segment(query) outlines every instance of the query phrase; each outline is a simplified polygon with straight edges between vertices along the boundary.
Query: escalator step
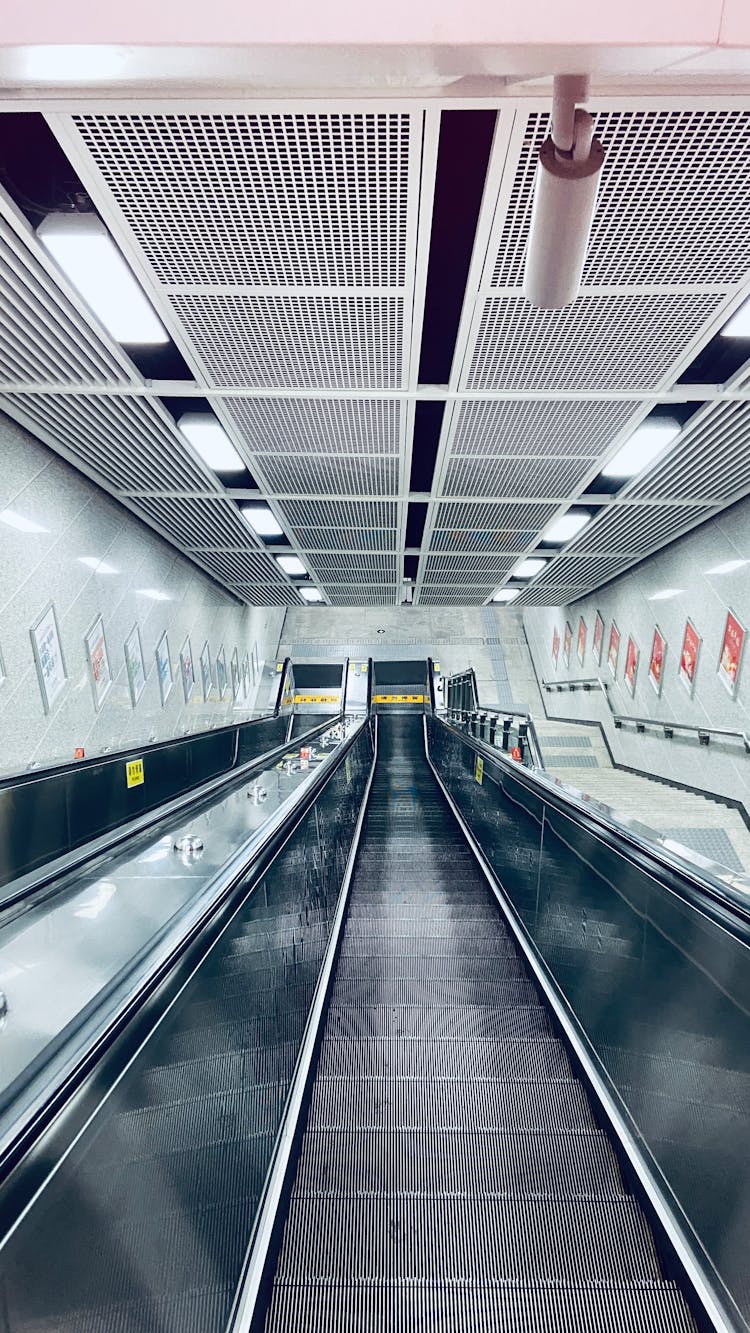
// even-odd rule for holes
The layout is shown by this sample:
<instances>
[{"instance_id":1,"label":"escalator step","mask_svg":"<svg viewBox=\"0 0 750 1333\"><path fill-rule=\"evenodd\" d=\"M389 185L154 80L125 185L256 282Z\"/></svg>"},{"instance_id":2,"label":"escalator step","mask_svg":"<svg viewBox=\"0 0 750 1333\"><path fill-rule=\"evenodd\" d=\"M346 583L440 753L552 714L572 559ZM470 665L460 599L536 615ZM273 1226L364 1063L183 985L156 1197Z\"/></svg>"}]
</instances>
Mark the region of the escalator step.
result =
<instances>
[{"instance_id":1,"label":"escalator step","mask_svg":"<svg viewBox=\"0 0 750 1333\"><path fill-rule=\"evenodd\" d=\"M171 1103L224 1091L246 1089L258 1084L266 1085L289 1080L297 1059L298 1049L296 1043L290 1043L269 1047L250 1047L237 1051L216 1053L212 1050L202 1058L170 1063L150 1065L126 1093L129 1107L154 1106L163 1103ZM121 1102L125 1094L120 1092L117 1099Z\"/></svg>"},{"instance_id":2,"label":"escalator step","mask_svg":"<svg viewBox=\"0 0 750 1333\"><path fill-rule=\"evenodd\" d=\"M587 1100L579 1082L560 1080L540 1083L531 1081L477 1080L473 1082L360 1078L355 1084L343 1077L317 1078L313 1088L309 1118L310 1128L354 1128L471 1129L575 1131L589 1133L597 1129Z\"/></svg>"},{"instance_id":3,"label":"escalator step","mask_svg":"<svg viewBox=\"0 0 750 1333\"><path fill-rule=\"evenodd\" d=\"M448 1079L570 1080L572 1076L568 1059L562 1044L553 1037L530 1040L485 1040L458 1043L450 1040L422 1041L391 1039L373 1039L365 1043L326 1037L322 1043L318 1069L320 1077Z\"/></svg>"},{"instance_id":4,"label":"escalator step","mask_svg":"<svg viewBox=\"0 0 750 1333\"><path fill-rule=\"evenodd\" d=\"M350 916L347 921L346 936L395 940L417 936L421 939L450 937L456 940L477 940L485 943L494 937L498 940L501 953L503 944L508 952L516 952L505 928L493 918L485 919L479 918L435 920L422 914L421 920L417 914L412 920L402 920L384 912L382 918L371 912L365 916Z\"/></svg>"},{"instance_id":5,"label":"escalator step","mask_svg":"<svg viewBox=\"0 0 750 1333\"><path fill-rule=\"evenodd\" d=\"M407 978L337 978L332 991L331 1004L339 1006L405 1006L409 1005L462 1006L489 1006L502 1005L507 1008L530 1007L539 1002L534 988L529 981L516 979L504 980L453 977L420 979L412 976Z\"/></svg>"},{"instance_id":6,"label":"escalator step","mask_svg":"<svg viewBox=\"0 0 750 1333\"><path fill-rule=\"evenodd\" d=\"M547 1010L538 1004L510 1008L480 1007L469 1005L437 1006L429 1005L373 1005L366 1007L337 1004L329 1008L325 1035L364 1040L376 1037L404 1037L425 1040L448 1038L458 1041L493 1038L531 1038L554 1034Z\"/></svg>"},{"instance_id":7,"label":"escalator step","mask_svg":"<svg viewBox=\"0 0 750 1333\"><path fill-rule=\"evenodd\" d=\"M267 1086L257 1085L243 1091L219 1092L212 1095L128 1111L113 1116L105 1123L90 1149L96 1163L129 1161L154 1156L153 1143L161 1145L159 1154L206 1146L274 1132L285 1097L285 1089L276 1083Z\"/></svg>"},{"instance_id":8,"label":"escalator step","mask_svg":"<svg viewBox=\"0 0 750 1333\"><path fill-rule=\"evenodd\" d=\"M474 939L453 938L451 934L423 936L416 926L413 935L379 936L379 949L373 948L373 937L345 931L340 948L339 967L348 969L343 975L380 976L376 968L383 967L383 975L394 975L391 970L410 960L421 967L421 960L430 960L430 967L437 967L442 963L446 969L445 975L452 975L453 960L492 959L496 977L526 976L524 964L506 936Z\"/></svg>"}]
</instances>

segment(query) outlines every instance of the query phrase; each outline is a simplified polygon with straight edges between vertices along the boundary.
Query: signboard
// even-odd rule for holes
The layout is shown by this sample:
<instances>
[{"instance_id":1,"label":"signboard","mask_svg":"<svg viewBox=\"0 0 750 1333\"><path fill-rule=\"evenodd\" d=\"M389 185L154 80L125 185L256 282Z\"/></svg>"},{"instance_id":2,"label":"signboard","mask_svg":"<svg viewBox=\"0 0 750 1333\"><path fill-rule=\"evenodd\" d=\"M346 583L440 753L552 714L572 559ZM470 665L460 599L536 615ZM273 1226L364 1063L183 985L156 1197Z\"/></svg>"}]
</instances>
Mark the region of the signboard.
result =
<instances>
[{"instance_id":1,"label":"signboard","mask_svg":"<svg viewBox=\"0 0 750 1333\"><path fill-rule=\"evenodd\" d=\"M89 666L95 706L98 711L112 684L112 678L107 649L102 617L98 616L87 633L84 640Z\"/></svg>"},{"instance_id":2,"label":"signboard","mask_svg":"<svg viewBox=\"0 0 750 1333\"><path fill-rule=\"evenodd\" d=\"M688 619L685 626L679 664L679 677L691 695L693 693L702 640L692 622Z\"/></svg>"},{"instance_id":3,"label":"signboard","mask_svg":"<svg viewBox=\"0 0 750 1333\"><path fill-rule=\"evenodd\" d=\"M566 621L565 624L563 642L563 662L566 669L570 667L570 655L572 640L572 628L569 622Z\"/></svg>"},{"instance_id":4,"label":"signboard","mask_svg":"<svg viewBox=\"0 0 750 1333\"><path fill-rule=\"evenodd\" d=\"M603 646L604 621L598 610L595 619L592 648L593 656L597 665L601 667Z\"/></svg>"},{"instance_id":5,"label":"signboard","mask_svg":"<svg viewBox=\"0 0 750 1333\"><path fill-rule=\"evenodd\" d=\"M658 696L662 690L664 661L666 656L667 646L666 642L657 625L654 630L648 672L649 679Z\"/></svg>"},{"instance_id":6,"label":"signboard","mask_svg":"<svg viewBox=\"0 0 750 1333\"><path fill-rule=\"evenodd\" d=\"M426 700L426 696L421 694L404 694L392 695L377 695L373 696L373 702L378 703L424 703ZM336 700L339 697L335 696Z\"/></svg>"},{"instance_id":7,"label":"signboard","mask_svg":"<svg viewBox=\"0 0 750 1333\"><path fill-rule=\"evenodd\" d=\"M481 786L483 782L484 762L483 757L477 755L475 761L475 781Z\"/></svg>"},{"instance_id":8,"label":"signboard","mask_svg":"<svg viewBox=\"0 0 750 1333\"><path fill-rule=\"evenodd\" d=\"M737 617L730 611L727 615L718 668L719 679L733 698L736 694L739 682L739 676L746 633L745 629Z\"/></svg>"},{"instance_id":9,"label":"signboard","mask_svg":"<svg viewBox=\"0 0 750 1333\"><path fill-rule=\"evenodd\" d=\"M619 654L620 640L620 634L615 622L613 621L611 627L609 639L607 662L611 675L616 678Z\"/></svg>"},{"instance_id":10,"label":"signboard","mask_svg":"<svg viewBox=\"0 0 750 1333\"><path fill-rule=\"evenodd\" d=\"M294 704L338 704L340 699L339 692L327 694L295 694L294 699ZM381 701L392 696L378 696L378 700Z\"/></svg>"},{"instance_id":11,"label":"signboard","mask_svg":"<svg viewBox=\"0 0 750 1333\"><path fill-rule=\"evenodd\" d=\"M146 684L146 677L142 646L139 628L136 623L124 643L124 654L132 707L135 708Z\"/></svg>"},{"instance_id":12,"label":"signboard","mask_svg":"<svg viewBox=\"0 0 750 1333\"><path fill-rule=\"evenodd\" d=\"M126 781L128 789L136 786L143 785L145 781L144 768L144 763L142 757L126 762Z\"/></svg>"},{"instance_id":13,"label":"signboard","mask_svg":"<svg viewBox=\"0 0 750 1333\"><path fill-rule=\"evenodd\" d=\"M577 641L577 655L580 666L583 666L585 653L587 634L587 629L584 617L579 618Z\"/></svg>"},{"instance_id":14,"label":"signboard","mask_svg":"<svg viewBox=\"0 0 750 1333\"><path fill-rule=\"evenodd\" d=\"M54 606L51 602L30 630L31 638L45 713L49 713L50 709L66 684L67 676Z\"/></svg>"},{"instance_id":15,"label":"signboard","mask_svg":"<svg viewBox=\"0 0 750 1333\"><path fill-rule=\"evenodd\" d=\"M558 667L558 663L560 644L560 637L557 627L555 627L553 632L552 649L552 658L555 669Z\"/></svg>"},{"instance_id":16,"label":"signboard","mask_svg":"<svg viewBox=\"0 0 750 1333\"><path fill-rule=\"evenodd\" d=\"M173 686L173 678L168 639L167 634L165 630L158 643L155 652L160 693L162 706L164 706Z\"/></svg>"},{"instance_id":17,"label":"signboard","mask_svg":"<svg viewBox=\"0 0 750 1333\"><path fill-rule=\"evenodd\" d=\"M629 636L627 646L624 675L626 685L631 695L634 696L635 692L639 660L639 650L632 636Z\"/></svg>"}]
</instances>

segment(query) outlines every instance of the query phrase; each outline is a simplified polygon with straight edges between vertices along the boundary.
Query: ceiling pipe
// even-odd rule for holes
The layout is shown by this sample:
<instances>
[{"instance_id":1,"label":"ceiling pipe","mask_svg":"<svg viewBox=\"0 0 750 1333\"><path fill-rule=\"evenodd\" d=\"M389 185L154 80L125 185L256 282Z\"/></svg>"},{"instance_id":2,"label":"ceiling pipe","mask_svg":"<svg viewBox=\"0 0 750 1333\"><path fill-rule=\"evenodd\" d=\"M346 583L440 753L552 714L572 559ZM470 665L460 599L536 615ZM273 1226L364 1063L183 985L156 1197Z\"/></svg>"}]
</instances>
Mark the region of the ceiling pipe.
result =
<instances>
[{"instance_id":1,"label":"ceiling pipe","mask_svg":"<svg viewBox=\"0 0 750 1333\"><path fill-rule=\"evenodd\" d=\"M593 117L577 104L587 99L588 76L561 75L554 78L551 133L542 146L537 164L531 222L525 262L524 295L535 307L559 310L574 301L578 295L595 207L604 151L593 133Z\"/></svg>"}]
</instances>

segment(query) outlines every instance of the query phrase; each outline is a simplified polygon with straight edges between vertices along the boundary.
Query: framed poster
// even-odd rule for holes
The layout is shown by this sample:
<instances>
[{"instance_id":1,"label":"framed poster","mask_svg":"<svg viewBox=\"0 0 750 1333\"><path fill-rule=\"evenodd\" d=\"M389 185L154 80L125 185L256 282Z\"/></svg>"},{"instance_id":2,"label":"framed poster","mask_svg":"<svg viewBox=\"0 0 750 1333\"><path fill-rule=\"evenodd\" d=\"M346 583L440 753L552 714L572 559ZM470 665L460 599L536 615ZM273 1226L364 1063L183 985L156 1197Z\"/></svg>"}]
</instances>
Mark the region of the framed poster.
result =
<instances>
[{"instance_id":1,"label":"framed poster","mask_svg":"<svg viewBox=\"0 0 750 1333\"><path fill-rule=\"evenodd\" d=\"M50 603L31 628L30 633L45 714L49 713L52 706L64 688L67 681L67 676L54 604Z\"/></svg>"},{"instance_id":2,"label":"framed poster","mask_svg":"<svg viewBox=\"0 0 750 1333\"><path fill-rule=\"evenodd\" d=\"M565 624L563 642L563 662L566 669L570 667L570 656L572 640L572 628L569 622L566 621Z\"/></svg>"},{"instance_id":3,"label":"framed poster","mask_svg":"<svg viewBox=\"0 0 750 1333\"><path fill-rule=\"evenodd\" d=\"M146 684L146 678L141 639L139 628L136 622L125 641L124 648L124 654L132 707L135 708Z\"/></svg>"},{"instance_id":4,"label":"framed poster","mask_svg":"<svg viewBox=\"0 0 750 1333\"><path fill-rule=\"evenodd\" d=\"M102 617L98 616L86 635L84 640L89 666L95 705L98 710L112 685L112 678L106 642Z\"/></svg>"},{"instance_id":5,"label":"framed poster","mask_svg":"<svg viewBox=\"0 0 750 1333\"><path fill-rule=\"evenodd\" d=\"M161 701L163 707L164 706L174 684L167 632L165 631L158 642L155 652Z\"/></svg>"},{"instance_id":6,"label":"framed poster","mask_svg":"<svg viewBox=\"0 0 750 1333\"><path fill-rule=\"evenodd\" d=\"M243 659L242 666L242 675L243 697L245 700L248 698L250 690L250 661L249 654L246 652Z\"/></svg>"},{"instance_id":7,"label":"framed poster","mask_svg":"<svg viewBox=\"0 0 750 1333\"><path fill-rule=\"evenodd\" d=\"M659 628L655 626L649 662L648 675L651 683L657 694L661 695L663 679L663 670L667 647L667 643Z\"/></svg>"},{"instance_id":8,"label":"framed poster","mask_svg":"<svg viewBox=\"0 0 750 1333\"><path fill-rule=\"evenodd\" d=\"M597 665L601 667L603 646L604 621L599 612L597 611L595 619L592 648L593 656Z\"/></svg>"},{"instance_id":9,"label":"framed poster","mask_svg":"<svg viewBox=\"0 0 750 1333\"><path fill-rule=\"evenodd\" d=\"M619 654L620 640L620 633L613 619L610 631L607 661L608 667L613 678L616 678Z\"/></svg>"},{"instance_id":10,"label":"framed poster","mask_svg":"<svg viewBox=\"0 0 750 1333\"><path fill-rule=\"evenodd\" d=\"M679 664L679 677L691 695L693 693L700 651L702 640L692 622L688 619L685 626Z\"/></svg>"},{"instance_id":11,"label":"framed poster","mask_svg":"<svg viewBox=\"0 0 750 1333\"><path fill-rule=\"evenodd\" d=\"M558 667L558 663L560 644L560 637L557 627L555 627L553 632L552 647L552 658L555 669Z\"/></svg>"},{"instance_id":12,"label":"framed poster","mask_svg":"<svg viewBox=\"0 0 750 1333\"><path fill-rule=\"evenodd\" d=\"M211 691L213 683L211 665L210 647L207 639L200 653L200 660L202 691L204 702L208 701Z\"/></svg>"},{"instance_id":13,"label":"framed poster","mask_svg":"<svg viewBox=\"0 0 750 1333\"><path fill-rule=\"evenodd\" d=\"M231 672L232 696L234 701L238 700L240 689L240 668L237 648L235 647L232 655L230 664Z\"/></svg>"},{"instance_id":14,"label":"framed poster","mask_svg":"<svg viewBox=\"0 0 750 1333\"><path fill-rule=\"evenodd\" d=\"M180 651L180 664L184 698L185 702L188 703L191 696L195 685L195 674L190 639L188 636L184 642Z\"/></svg>"},{"instance_id":15,"label":"framed poster","mask_svg":"<svg viewBox=\"0 0 750 1333\"><path fill-rule=\"evenodd\" d=\"M579 620L577 638L577 655L580 666L583 666L584 662L587 634L587 628L584 618L580 616Z\"/></svg>"},{"instance_id":16,"label":"framed poster","mask_svg":"<svg viewBox=\"0 0 750 1333\"><path fill-rule=\"evenodd\" d=\"M738 685L743 652L746 635L746 629L735 615L729 610L726 620L718 668L718 672L720 680L732 697L736 696Z\"/></svg>"},{"instance_id":17,"label":"framed poster","mask_svg":"<svg viewBox=\"0 0 750 1333\"><path fill-rule=\"evenodd\" d=\"M628 639L626 654L624 675L625 683L632 697L635 693L636 684L639 660L639 649L631 635Z\"/></svg>"},{"instance_id":18,"label":"framed poster","mask_svg":"<svg viewBox=\"0 0 750 1333\"><path fill-rule=\"evenodd\" d=\"M217 686L220 701L224 697L227 685L227 674L224 645L222 645L218 651L216 657L216 664Z\"/></svg>"},{"instance_id":19,"label":"framed poster","mask_svg":"<svg viewBox=\"0 0 750 1333\"><path fill-rule=\"evenodd\" d=\"M260 671L259 662L259 656L257 642L255 642L251 654L251 666L253 681L253 685L255 685Z\"/></svg>"}]
</instances>

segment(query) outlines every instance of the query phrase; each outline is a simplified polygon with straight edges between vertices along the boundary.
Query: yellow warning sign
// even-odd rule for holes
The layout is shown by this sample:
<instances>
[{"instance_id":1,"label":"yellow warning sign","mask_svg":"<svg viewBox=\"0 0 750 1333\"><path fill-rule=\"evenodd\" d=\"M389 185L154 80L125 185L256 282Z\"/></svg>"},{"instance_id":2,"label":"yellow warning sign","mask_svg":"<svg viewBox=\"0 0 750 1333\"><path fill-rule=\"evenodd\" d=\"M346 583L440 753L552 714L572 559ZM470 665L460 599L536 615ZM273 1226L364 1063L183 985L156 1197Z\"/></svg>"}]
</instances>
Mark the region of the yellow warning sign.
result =
<instances>
[{"instance_id":1,"label":"yellow warning sign","mask_svg":"<svg viewBox=\"0 0 750 1333\"><path fill-rule=\"evenodd\" d=\"M296 694L294 697L295 704L335 704L339 702L339 693L332 694Z\"/></svg>"},{"instance_id":2,"label":"yellow warning sign","mask_svg":"<svg viewBox=\"0 0 750 1333\"><path fill-rule=\"evenodd\" d=\"M478 784L482 785L483 781L484 763L483 757L477 755L475 763L475 779Z\"/></svg>"},{"instance_id":3,"label":"yellow warning sign","mask_svg":"<svg viewBox=\"0 0 750 1333\"><path fill-rule=\"evenodd\" d=\"M279 673L283 670L283 662L277 662L276 667L276 672Z\"/></svg>"},{"instance_id":4,"label":"yellow warning sign","mask_svg":"<svg viewBox=\"0 0 750 1333\"><path fill-rule=\"evenodd\" d=\"M433 662L433 669L434 673L439 674L441 670L440 663L438 662Z\"/></svg>"},{"instance_id":5,"label":"yellow warning sign","mask_svg":"<svg viewBox=\"0 0 750 1333\"><path fill-rule=\"evenodd\" d=\"M375 703L425 703L425 696L422 694L384 694L382 695L376 695L372 698Z\"/></svg>"},{"instance_id":6,"label":"yellow warning sign","mask_svg":"<svg viewBox=\"0 0 750 1333\"><path fill-rule=\"evenodd\" d=\"M126 774L127 788L131 788L140 785L144 784L145 780L143 758L126 762Z\"/></svg>"}]
</instances>

